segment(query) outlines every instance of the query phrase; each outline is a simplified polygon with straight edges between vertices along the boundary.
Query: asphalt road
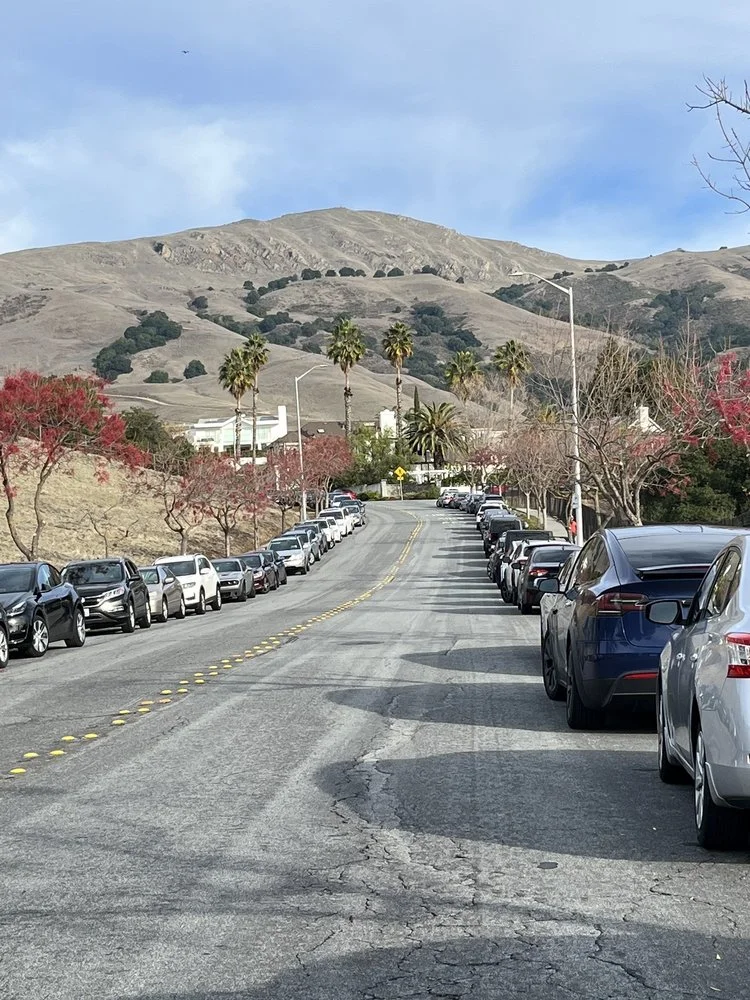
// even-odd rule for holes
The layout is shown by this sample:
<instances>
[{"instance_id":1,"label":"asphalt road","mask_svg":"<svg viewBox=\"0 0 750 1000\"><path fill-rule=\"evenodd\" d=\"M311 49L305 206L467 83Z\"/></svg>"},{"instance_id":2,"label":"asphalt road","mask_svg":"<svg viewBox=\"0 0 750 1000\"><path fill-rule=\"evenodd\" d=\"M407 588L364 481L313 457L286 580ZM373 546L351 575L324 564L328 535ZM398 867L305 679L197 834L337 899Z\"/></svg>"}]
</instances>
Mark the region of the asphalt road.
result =
<instances>
[{"instance_id":1,"label":"asphalt road","mask_svg":"<svg viewBox=\"0 0 750 1000\"><path fill-rule=\"evenodd\" d=\"M57 650L40 662L14 660L0 681L0 996L21 1000L387 1000L441 998L528 1000L750 997L748 856L709 855L695 846L689 789L661 787L655 769L655 737L646 724L592 735L567 731L562 707L545 699L539 676L538 622L503 607L486 579L478 537L466 516L418 503L371 505L371 524L306 577L265 599L137 634L96 638L82 651Z\"/></svg>"}]
</instances>

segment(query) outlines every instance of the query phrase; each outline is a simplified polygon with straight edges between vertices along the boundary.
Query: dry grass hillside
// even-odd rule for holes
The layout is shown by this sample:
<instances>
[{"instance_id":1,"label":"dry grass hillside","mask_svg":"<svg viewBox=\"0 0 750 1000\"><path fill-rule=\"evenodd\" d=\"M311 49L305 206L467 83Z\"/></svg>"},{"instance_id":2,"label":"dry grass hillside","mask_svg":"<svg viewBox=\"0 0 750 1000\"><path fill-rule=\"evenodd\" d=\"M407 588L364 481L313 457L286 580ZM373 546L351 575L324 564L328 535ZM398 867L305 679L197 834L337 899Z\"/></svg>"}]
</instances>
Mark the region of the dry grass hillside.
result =
<instances>
[{"instance_id":1,"label":"dry grass hillside","mask_svg":"<svg viewBox=\"0 0 750 1000\"><path fill-rule=\"evenodd\" d=\"M60 566L73 559L104 557L107 543L111 554L127 554L139 565L146 565L159 556L179 552L179 538L165 526L158 501L143 488L135 489L131 478L114 466L104 484L96 479L94 461L77 454L65 471L55 474L49 482L43 504L44 527L40 556ZM214 522L207 521L195 529L190 549L214 556L223 555L223 537ZM17 501L22 537L29 537L34 529L29 497L28 480L22 479ZM23 557L14 546L7 529L3 508L0 524L0 561L21 561ZM280 531L280 516L271 511L259 519L259 545ZM242 552L252 548L251 526L248 522L233 538L233 551Z\"/></svg>"},{"instance_id":2,"label":"dry grass hillside","mask_svg":"<svg viewBox=\"0 0 750 1000\"><path fill-rule=\"evenodd\" d=\"M246 322L252 319L245 309L243 281L259 284L309 268L323 271L344 267L363 268L367 277L299 281L262 299L267 310L289 312L296 321L328 320L345 310L375 339L396 318L407 319L415 302L438 302L451 317L460 317L481 342L484 355L512 337L541 352L566 333L565 326L484 294L517 281L512 272L529 269L548 276L568 270L593 302L607 307L609 297L647 301L660 291L711 281L725 285L717 299L728 302L725 313L733 318L750 304L750 249L744 248L702 253L674 252L629 263L607 287L602 281L601 262L575 260L520 244L468 237L449 229L400 216L336 209L286 216L266 222L247 220L219 227L107 244L82 244L3 254L0 269L0 329L5 370L25 365L48 371L90 370L92 357L134 323L137 311L161 309L184 326L183 336L162 347L132 356L134 371L119 378L112 392L124 407L140 400L174 422L230 411L230 402L214 381L220 359L241 337L187 308L194 296L207 296L210 314L224 314ZM270 367L263 373L261 404L265 410L292 403L294 375L323 359L297 342L292 346L273 346ZM371 419L381 407L393 404L392 378L384 361L373 353L353 376L355 419ZM315 373L305 384L305 417L341 418L341 374L332 368ZM164 385L145 385L142 379L157 367L180 379L186 362L195 358L204 362L208 376ZM375 270L403 269L404 277L373 278ZM448 398L438 390L419 384L424 399ZM411 273L426 265L437 269L439 276ZM593 331L584 335L596 347L600 336Z\"/></svg>"}]
</instances>

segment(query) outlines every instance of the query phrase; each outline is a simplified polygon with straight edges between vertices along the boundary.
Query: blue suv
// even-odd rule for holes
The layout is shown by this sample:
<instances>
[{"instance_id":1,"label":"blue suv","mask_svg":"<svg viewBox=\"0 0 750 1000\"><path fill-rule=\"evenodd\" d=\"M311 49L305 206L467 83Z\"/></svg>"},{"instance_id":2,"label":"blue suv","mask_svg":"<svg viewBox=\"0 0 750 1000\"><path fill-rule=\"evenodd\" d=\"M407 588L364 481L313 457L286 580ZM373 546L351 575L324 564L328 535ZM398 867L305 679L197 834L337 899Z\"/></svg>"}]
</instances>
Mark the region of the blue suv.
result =
<instances>
[{"instance_id":1,"label":"blue suv","mask_svg":"<svg viewBox=\"0 0 750 1000\"><path fill-rule=\"evenodd\" d=\"M691 600L718 552L738 533L737 529L695 525L658 525L599 530L584 546L571 570L562 579L564 591L551 605L552 613L545 616L545 632L542 636L542 653L545 688L552 699L565 693L568 725L573 729L596 728L602 724L605 709L651 708L655 698L660 653L672 633L672 627L648 621L645 608L656 599ZM560 589L556 579L541 581L540 592L554 593Z\"/></svg>"}]
</instances>

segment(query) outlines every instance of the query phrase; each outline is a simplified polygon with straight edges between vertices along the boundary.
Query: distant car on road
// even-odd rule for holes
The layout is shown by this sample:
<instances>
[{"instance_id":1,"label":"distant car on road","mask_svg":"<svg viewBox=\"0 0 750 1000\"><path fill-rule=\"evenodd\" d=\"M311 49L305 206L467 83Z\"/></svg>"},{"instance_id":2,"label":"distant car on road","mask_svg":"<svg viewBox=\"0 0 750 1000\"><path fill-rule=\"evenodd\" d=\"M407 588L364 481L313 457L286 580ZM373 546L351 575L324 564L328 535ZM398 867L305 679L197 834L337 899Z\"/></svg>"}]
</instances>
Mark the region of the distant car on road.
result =
<instances>
[{"instance_id":1,"label":"distant car on road","mask_svg":"<svg viewBox=\"0 0 750 1000\"><path fill-rule=\"evenodd\" d=\"M192 609L199 615L204 615L208 606L217 611L221 610L222 598L218 575L206 556L202 554L192 554L188 555L163 557L155 560L155 564L167 566L176 577L180 580L187 608Z\"/></svg>"},{"instance_id":2,"label":"distant car on road","mask_svg":"<svg viewBox=\"0 0 750 1000\"><path fill-rule=\"evenodd\" d=\"M311 556L308 549L304 547L303 540L297 535L285 535L272 540L268 544L267 548L275 554L283 557L287 572L300 573L305 576L309 571L311 563Z\"/></svg>"},{"instance_id":3,"label":"distant car on road","mask_svg":"<svg viewBox=\"0 0 750 1000\"><path fill-rule=\"evenodd\" d=\"M0 564L0 605L3 609L10 648L20 650L25 656L40 657L46 653L50 643L62 640L70 647L82 647L86 639L86 626L82 600L73 586L63 580L58 570L49 563L41 562Z\"/></svg>"},{"instance_id":4,"label":"distant car on road","mask_svg":"<svg viewBox=\"0 0 750 1000\"><path fill-rule=\"evenodd\" d=\"M255 593L266 594L278 587L279 583L273 553L267 550L266 552L258 551L246 553L239 557L243 564L252 575L254 591Z\"/></svg>"},{"instance_id":5,"label":"distant car on road","mask_svg":"<svg viewBox=\"0 0 750 1000\"><path fill-rule=\"evenodd\" d=\"M72 562L66 565L62 572L62 579L73 587L82 599L87 629L118 628L127 633L133 633L137 625L144 629L151 628L152 615L148 589L137 568L131 560L121 557Z\"/></svg>"},{"instance_id":6,"label":"distant car on road","mask_svg":"<svg viewBox=\"0 0 750 1000\"><path fill-rule=\"evenodd\" d=\"M241 558L225 558L212 560L212 564L217 573L223 600L230 600L242 603L256 596L252 571Z\"/></svg>"},{"instance_id":7,"label":"distant car on road","mask_svg":"<svg viewBox=\"0 0 750 1000\"><path fill-rule=\"evenodd\" d=\"M183 620L186 615L186 607L181 584L168 567L160 566L139 567L139 572L148 590L152 617L161 622L166 622L170 616Z\"/></svg>"}]
</instances>

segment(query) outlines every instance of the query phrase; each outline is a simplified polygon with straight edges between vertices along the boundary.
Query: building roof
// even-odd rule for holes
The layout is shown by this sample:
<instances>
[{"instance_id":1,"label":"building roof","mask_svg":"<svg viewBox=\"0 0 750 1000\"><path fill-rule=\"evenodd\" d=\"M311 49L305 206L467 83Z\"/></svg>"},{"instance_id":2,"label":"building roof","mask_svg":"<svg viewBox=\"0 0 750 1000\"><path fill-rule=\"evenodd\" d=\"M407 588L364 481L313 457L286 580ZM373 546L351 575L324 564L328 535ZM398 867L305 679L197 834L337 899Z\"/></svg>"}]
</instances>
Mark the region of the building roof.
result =
<instances>
[{"instance_id":1,"label":"building roof","mask_svg":"<svg viewBox=\"0 0 750 1000\"><path fill-rule=\"evenodd\" d=\"M302 437L308 440L319 436L338 437L345 437L345 426L342 422L321 420L319 421L307 421L301 425ZM275 441L273 445L298 445L298 439L297 432L295 428L285 436Z\"/></svg>"}]
</instances>

